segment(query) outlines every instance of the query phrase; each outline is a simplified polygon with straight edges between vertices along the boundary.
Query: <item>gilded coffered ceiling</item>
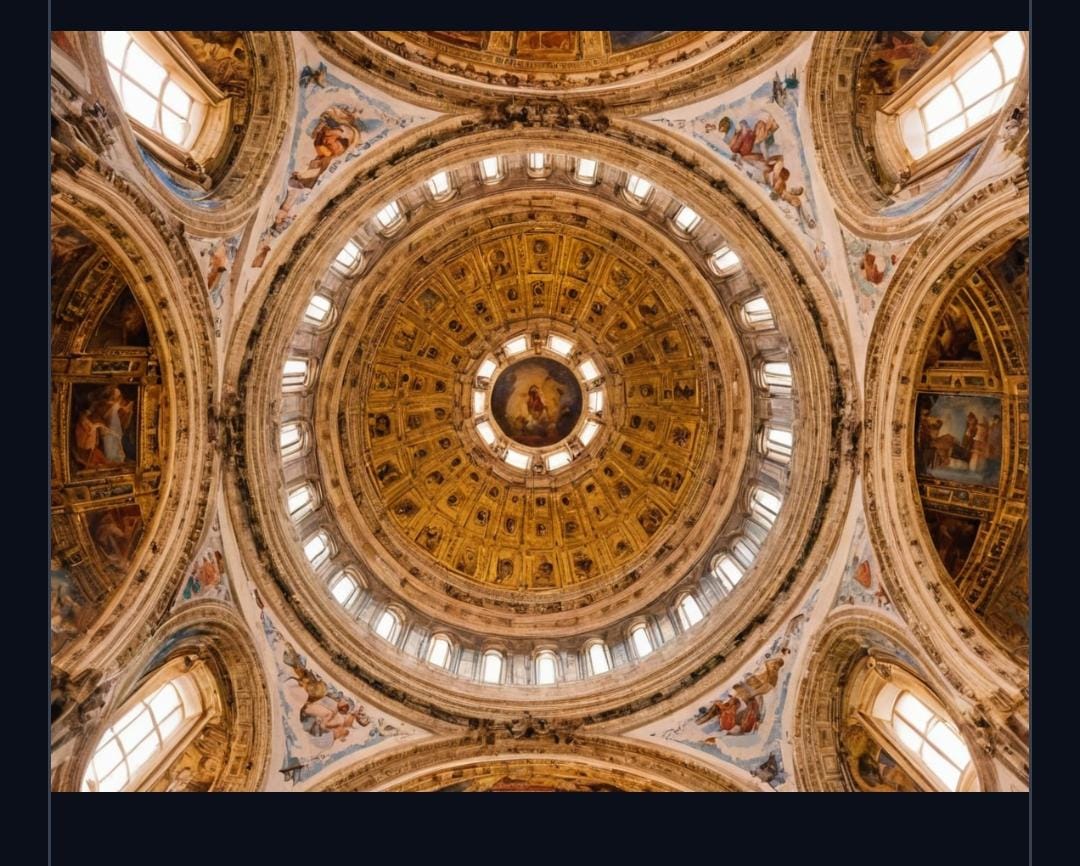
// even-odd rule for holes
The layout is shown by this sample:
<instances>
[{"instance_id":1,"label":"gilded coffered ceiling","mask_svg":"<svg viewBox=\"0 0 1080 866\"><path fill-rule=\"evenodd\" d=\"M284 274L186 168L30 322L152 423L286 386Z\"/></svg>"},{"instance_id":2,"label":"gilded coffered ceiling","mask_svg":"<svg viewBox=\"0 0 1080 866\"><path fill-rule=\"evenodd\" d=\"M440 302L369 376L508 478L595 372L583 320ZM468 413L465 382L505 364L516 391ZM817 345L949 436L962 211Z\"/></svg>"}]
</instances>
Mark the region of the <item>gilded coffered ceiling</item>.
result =
<instances>
[{"instance_id":1,"label":"gilded coffered ceiling","mask_svg":"<svg viewBox=\"0 0 1080 866\"><path fill-rule=\"evenodd\" d=\"M395 559L469 592L525 593L537 603L571 595L587 604L589 588L635 582L644 563L683 543L723 473L725 384L745 374L728 359L726 371L674 275L610 224L558 214L510 211L493 226L468 224L427 256L431 262L386 289L382 311L368 326L375 338L352 358L339 414L348 485L367 531L392 551ZM507 357L504 346L516 336L529 342L504 375L520 380L505 407L497 400L507 380L497 373L494 404L473 403L483 359ZM574 422L584 413L598 419L594 436L542 434L563 390ZM493 420L511 452L500 458L477 434L485 419ZM571 462L553 470L540 458L549 440ZM564 359L544 346L552 335L562 335L573 347ZM600 374L577 384L580 364L590 360ZM602 406L598 414L582 408L582 391ZM516 453L529 456L527 469L509 464Z\"/></svg>"}]
</instances>

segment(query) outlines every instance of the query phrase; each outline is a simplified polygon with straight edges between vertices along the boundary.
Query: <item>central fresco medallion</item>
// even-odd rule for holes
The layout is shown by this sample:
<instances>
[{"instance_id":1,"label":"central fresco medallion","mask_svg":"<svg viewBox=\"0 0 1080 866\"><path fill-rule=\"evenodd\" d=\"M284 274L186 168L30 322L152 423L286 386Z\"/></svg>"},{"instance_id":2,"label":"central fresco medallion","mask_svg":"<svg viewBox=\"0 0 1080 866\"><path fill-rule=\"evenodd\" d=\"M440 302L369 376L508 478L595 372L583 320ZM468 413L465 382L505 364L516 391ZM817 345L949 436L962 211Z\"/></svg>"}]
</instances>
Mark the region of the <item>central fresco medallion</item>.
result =
<instances>
[{"instance_id":1,"label":"central fresco medallion","mask_svg":"<svg viewBox=\"0 0 1080 866\"><path fill-rule=\"evenodd\" d=\"M519 444L529 447L546 447L562 441L573 431L582 414L582 390L574 374L559 362L546 358L530 358L512 364L499 375L492 390L491 407L492 417L507 436Z\"/></svg>"}]
</instances>

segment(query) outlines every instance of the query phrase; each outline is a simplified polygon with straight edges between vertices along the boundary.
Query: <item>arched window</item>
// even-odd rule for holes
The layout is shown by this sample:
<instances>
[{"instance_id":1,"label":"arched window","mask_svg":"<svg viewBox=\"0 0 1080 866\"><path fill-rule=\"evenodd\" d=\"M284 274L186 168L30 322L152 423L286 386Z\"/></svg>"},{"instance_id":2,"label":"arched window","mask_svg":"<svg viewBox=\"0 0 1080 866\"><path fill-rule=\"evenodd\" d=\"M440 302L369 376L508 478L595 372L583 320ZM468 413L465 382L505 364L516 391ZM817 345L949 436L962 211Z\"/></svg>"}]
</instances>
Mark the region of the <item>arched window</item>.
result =
<instances>
[{"instance_id":1,"label":"arched window","mask_svg":"<svg viewBox=\"0 0 1080 866\"><path fill-rule=\"evenodd\" d=\"M741 261L737 254L733 251L725 244L716 249L709 257L709 266L718 276L727 276L739 270L741 266Z\"/></svg>"},{"instance_id":2,"label":"arched window","mask_svg":"<svg viewBox=\"0 0 1080 866\"><path fill-rule=\"evenodd\" d=\"M287 509L291 519L298 521L314 511L318 504L315 490L311 484L306 482L291 489L287 497Z\"/></svg>"},{"instance_id":3,"label":"arched window","mask_svg":"<svg viewBox=\"0 0 1080 866\"><path fill-rule=\"evenodd\" d=\"M927 686L896 661L885 661L870 654L856 663L848 677L842 698L845 708L845 721L841 731L841 739L846 748L852 779L858 787L868 790L969 790L977 787L978 779L969 749L944 708Z\"/></svg>"},{"instance_id":4,"label":"arched window","mask_svg":"<svg viewBox=\"0 0 1080 866\"><path fill-rule=\"evenodd\" d=\"M598 181L599 165L596 160L589 158L576 158L573 163L572 179L576 182L585 185L593 185Z\"/></svg>"},{"instance_id":5,"label":"arched window","mask_svg":"<svg viewBox=\"0 0 1080 866\"><path fill-rule=\"evenodd\" d=\"M740 314L744 325L751 330L767 330L775 327L775 323L771 309L763 297L758 296L747 301L741 306Z\"/></svg>"},{"instance_id":6,"label":"arched window","mask_svg":"<svg viewBox=\"0 0 1080 866\"><path fill-rule=\"evenodd\" d=\"M751 538L746 535L742 535L732 544L731 551L733 556L744 569L749 568L755 559L759 550L758 544Z\"/></svg>"},{"instance_id":7,"label":"arched window","mask_svg":"<svg viewBox=\"0 0 1080 866\"><path fill-rule=\"evenodd\" d=\"M673 216L672 220L676 228L684 234L689 235L700 225L702 220L701 216L688 206L682 205Z\"/></svg>"},{"instance_id":8,"label":"arched window","mask_svg":"<svg viewBox=\"0 0 1080 866\"><path fill-rule=\"evenodd\" d=\"M651 637L649 635L647 627L643 624L638 624L631 629L630 634L631 640L636 654L638 658L643 658L651 653L654 649Z\"/></svg>"},{"instance_id":9,"label":"arched window","mask_svg":"<svg viewBox=\"0 0 1080 866\"><path fill-rule=\"evenodd\" d=\"M293 357L286 360L283 366L282 388L287 391L302 390L309 382L310 364L306 359Z\"/></svg>"},{"instance_id":10,"label":"arched window","mask_svg":"<svg viewBox=\"0 0 1080 866\"><path fill-rule=\"evenodd\" d=\"M971 761L970 753L954 726L932 710L910 691L902 691L896 696L890 712L892 728L905 747L920 759L925 766L950 790L957 791L962 776Z\"/></svg>"},{"instance_id":11,"label":"arched window","mask_svg":"<svg viewBox=\"0 0 1080 866\"><path fill-rule=\"evenodd\" d=\"M433 200L439 202L444 201L452 197L455 191L454 183L450 174L448 171L440 171L429 178L425 183L425 187Z\"/></svg>"},{"instance_id":12,"label":"arched window","mask_svg":"<svg viewBox=\"0 0 1080 866\"><path fill-rule=\"evenodd\" d=\"M321 327L327 324L330 320L332 309L332 302L328 297L320 293L313 294L305 311L304 318L305 323L317 327Z\"/></svg>"},{"instance_id":13,"label":"arched window","mask_svg":"<svg viewBox=\"0 0 1080 866\"><path fill-rule=\"evenodd\" d=\"M492 184L497 183L502 180L505 175L502 158L495 156L489 156L479 161L477 165L480 179L484 184Z\"/></svg>"},{"instance_id":14,"label":"arched window","mask_svg":"<svg viewBox=\"0 0 1080 866\"><path fill-rule=\"evenodd\" d=\"M791 391L793 379L790 365L786 362L775 362L764 362L760 368L760 376L761 382L769 391L771 396L787 396Z\"/></svg>"},{"instance_id":15,"label":"arched window","mask_svg":"<svg viewBox=\"0 0 1080 866\"><path fill-rule=\"evenodd\" d=\"M547 649L538 653L535 659L536 682L541 685L549 685L556 683L557 673L557 660L555 654Z\"/></svg>"},{"instance_id":16,"label":"arched window","mask_svg":"<svg viewBox=\"0 0 1080 866\"><path fill-rule=\"evenodd\" d=\"M354 273L361 267L363 259L362 249L355 240L349 239L335 258L331 268L341 275L346 276Z\"/></svg>"},{"instance_id":17,"label":"arched window","mask_svg":"<svg viewBox=\"0 0 1080 866\"><path fill-rule=\"evenodd\" d=\"M147 130L156 133L177 147L188 151L198 136L207 111L207 99L190 74L183 72L153 34L122 31L105 31L102 35L103 50L111 81L128 116Z\"/></svg>"},{"instance_id":18,"label":"arched window","mask_svg":"<svg viewBox=\"0 0 1080 866\"><path fill-rule=\"evenodd\" d=\"M547 176L551 170L551 160L549 155L542 152L530 152L527 157L527 173L530 177L539 178Z\"/></svg>"},{"instance_id":19,"label":"arched window","mask_svg":"<svg viewBox=\"0 0 1080 866\"><path fill-rule=\"evenodd\" d=\"M385 205L376 212L375 219L383 234L388 235L398 230L405 222L405 216L398 201L394 200Z\"/></svg>"},{"instance_id":20,"label":"arched window","mask_svg":"<svg viewBox=\"0 0 1080 866\"><path fill-rule=\"evenodd\" d=\"M286 459L299 453L304 449L305 438L303 426L300 422L291 422L281 425L279 432L279 444L282 458Z\"/></svg>"},{"instance_id":21,"label":"arched window","mask_svg":"<svg viewBox=\"0 0 1080 866\"><path fill-rule=\"evenodd\" d=\"M501 682L503 669L503 657L501 653L494 650L486 651L483 657L481 669L481 678L482 682L490 684L497 684Z\"/></svg>"},{"instance_id":22,"label":"arched window","mask_svg":"<svg viewBox=\"0 0 1080 866\"><path fill-rule=\"evenodd\" d=\"M336 601L343 607L347 609L354 605L360 595L360 586L357 580L346 572L341 572L329 583L329 591Z\"/></svg>"},{"instance_id":23,"label":"arched window","mask_svg":"<svg viewBox=\"0 0 1080 866\"><path fill-rule=\"evenodd\" d=\"M155 768L162 768L178 744L198 720L204 708L193 674L187 673L175 676L162 683L155 679L154 684L129 704L122 716L105 731L95 750L82 783L82 791L110 792L134 789L149 780Z\"/></svg>"},{"instance_id":24,"label":"arched window","mask_svg":"<svg viewBox=\"0 0 1080 866\"><path fill-rule=\"evenodd\" d=\"M305 542L304 547L304 552L312 566L316 569L330 558L332 554L332 550L329 537L325 531L320 531Z\"/></svg>"},{"instance_id":25,"label":"arched window","mask_svg":"<svg viewBox=\"0 0 1080 866\"><path fill-rule=\"evenodd\" d=\"M793 444L793 435L791 431L767 425L761 437L761 448L765 457L778 463L788 463L791 456Z\"/></svg>"},{"instance_id":26,"label":"arched window","mask_svg":"<svg viewBox=\"0 0 1080 866\"><path fill-rule=\"evenodd\" d=\"M624 188L624 194L631 203L638 206L643 206L648 202L653 190L653 185L649 180L634 174L628 174Z\"/></svg>"},{"instance_id":27,"label":"arched window","mask_svg":"<svg viewBox=\"0 0 1080 866\"><path fill-rule=\"evenodd\" d=\"M680 624L684 630L692 627L703 619L704 615L696 599L693 595L688 593L681 598L676 608L677 614Z\"/></svg>"},{"instance_id":28,"label":"arched window","mask_svg":"<svg viewBox=\"0 0 1080 866\"><path fill-rule=\"evenodd\" d=\"M400 635L402 627L402 620L399 614L392 609L387 609L379 616L374 629L376 634L391 643L395 643Z\"/></svg>"},{"instance_id":29,"label":"arched window","mask_svg":"<svg viewBox=\"0 0 1080 866\"><path fill-rule=\"evenodd\" d=\"M444 635L435 635L432 639L428 648L427 659L431 664L444 669L448 668L451 659L452 647L451 641Z\"/></svg>"},{"instance_id":30,"label":"arched window","mask_svg":"<svg viewBox=\"0 0 1080 866\"><path fill-rule=\"evenodd\" d=\"M759 519L767 528L773 525L780 511L782 500L774 494L760 487L754 487L750 499L751 513Z\"/></svg>"},{"instance_id":31,"label":"arched window","mask_svg":"<svg viewBox=\"0 0 1080 866\"><path fill-rule=\"evenodd\" d=\"M725 594L730 593L744 574L744 568L729 555L721 554L714 558L712 572Z\"/></svg>"},{"instance_id":32,"label":"arched window","mask_svg":"<svg viewBox=\"0 0 1080 866\"><path fill-rule=\"evenodd\" d=\"M916 161L948 144L996 113L1004 105L1023 67L1025 52L1024 40L1018 31L1010 31L992 40L986 35L980 36L969 46L944 70L939 72L905 100L906 106L899 111L899 126L904 145Z\"/></svg>"},{"instance_id":33,"label":"arched window","mask_svg":"<svg viewBox=\"0 0 1080 866\"><path fill-rule=\"evenodd\" d=\"M607 649L604 643L600 641L595 641L587 646L587 656L590 670L593 675L597 675L609 672L611 667L608 657Z\"/></svg>"}]
</instances>

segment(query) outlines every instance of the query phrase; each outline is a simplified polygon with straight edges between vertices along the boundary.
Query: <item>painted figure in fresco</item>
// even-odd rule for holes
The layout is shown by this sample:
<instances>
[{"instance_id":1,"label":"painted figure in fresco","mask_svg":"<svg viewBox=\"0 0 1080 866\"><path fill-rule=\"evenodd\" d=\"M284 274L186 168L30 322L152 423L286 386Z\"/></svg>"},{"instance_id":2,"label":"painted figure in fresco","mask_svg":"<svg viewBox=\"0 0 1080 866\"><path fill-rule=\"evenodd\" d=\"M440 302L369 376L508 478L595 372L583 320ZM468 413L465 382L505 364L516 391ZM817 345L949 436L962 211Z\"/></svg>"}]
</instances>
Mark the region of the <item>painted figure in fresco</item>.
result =
<instances>
[{"instance_id":1,"label":"painted figure in fresco","mask_svg":"<svg viewBox=\"0 0 1080 866\"><path fill-rule=\"evenodd\" d=\"M127 566L140 528L142 524L141 517L137 507L112 508L102 514L93 531L94 539L107 558L116 565L123 568Z\"/></svg>"},{"instance_id":2,"label":"painted figure in fresco","mask_svg":"<svg viewBox=\"0 0 1080 866\"><path fill-rule=\"evenodd\" d=\"M841 736L841 743L847 755L848 766L858 787L868 791L886 791L917 792L919 788L908 774L885 749L873 739L861 723L853 719L846 726Z\"/></svg>"},{"instance_id":3,"label":"painted figure in fresco","mask_svg":"<svg viewBox=\"0 0 1080 866\"><path fill-rule=\"evenodd\" d=\"M292 645L286 642L283 651L283 661L294 671L294 675L288 678L296 681L308 696L299 711L299 720L305 731L313 737L321 737L328 733L331 737L331 744L345 739L354 726L363 727L370 725L370 721L360 705L355 703L339 691L328 686L324 680L306 666L306 660L296 652Z\"/></svg>"},{"instance_id":4,"label":"painted figure in fresco","mask_svg":"<svg viewBox=\"0 0 1080 866\"><path fill-rule=\"evenodd\" d=\"M207 552L201 560L197 562L189 576L182 594L184 599L189 599L203 591L211 588L220 584L223 573L223 557L220 551Z\"/></svg>"},{"instance_id":5,"label":"painted figure in fresco","mask_svg":"<svg viewBox=\"0 0 1080 866\"><path fill-rule=\"evenodd\" d=\"M763 696L775 688L784 662L783 658L776 656L765 660L763 668L749 674L733 686L730 692L723 695L710 706L701 709L695 720L698 725L703 725L711 720L716 719L721 735L739 735L752 733L759 727L764 715L764 705Z\"/></svg>"},{"instance_id":6,"label":"painted figure in fresco","mask_svg":"<svg viewBox=\"0 0 1080 866\"><path fill-rule=\"evenodd\" d=\"M106 386L98 391L90 403L80 414L76 422L74 434L75 442L74 454L77 462L84 468L93 468L121 464L130 459L124 450L123 439L125 431L134 414L134 403L124 397L119 386Z\"/></svg>"},{"instance_id":7,"label":"painted figure in fresco","mask_svg":"<svg viewBox=\"0 0 1080 866\"><path fill-rule=\"evenodd\" d=\"M78 622L79 614L82 606L74 597L70 585L63 580L54 582L51 598L51 630L54 635L74 635L79 633Z\"/></svg>"},{"instance_id":8,"label":"painted figure in fresco","mask_svg":"<svg viewBox=\"0 0 1080 866\"><path fill-rule=\"evenodd\" d=\"M289 181L289 186L310 189L315 186L321 176L335 160L360 142L361 135L358 115L363 112L363 107L331 106L323 112L311 134L316 156L309 163L307 169L293 171Z\"/></svg>"}]
</instances>

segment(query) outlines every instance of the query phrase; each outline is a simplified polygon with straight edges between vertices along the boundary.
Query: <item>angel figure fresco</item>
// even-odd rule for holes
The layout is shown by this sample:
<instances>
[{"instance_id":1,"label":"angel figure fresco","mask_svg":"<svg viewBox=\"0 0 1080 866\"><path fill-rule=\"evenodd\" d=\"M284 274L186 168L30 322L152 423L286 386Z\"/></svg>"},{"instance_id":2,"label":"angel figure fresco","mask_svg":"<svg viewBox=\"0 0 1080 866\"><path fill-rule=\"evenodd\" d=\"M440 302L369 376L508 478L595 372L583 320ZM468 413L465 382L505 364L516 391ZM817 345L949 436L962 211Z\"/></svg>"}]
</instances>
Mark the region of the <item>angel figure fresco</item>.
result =
<instances>
[{"instance_id":1,"label":"angel figure fresco","mask_svg":"<svg viewBox=\"0 0 1080 866\"><path fill-rule=\"evenodd\" d=\"M74 457L82 468L94 468L119 465L134 458L126 453L124 445L124 436L134 414L134 401L126 398L119 387L110 385L99 389L92 397L88 406L80 412L74 428Z\"/></svg>"},{"instance_id":2,"label":"angel figure fresco","mask_svg":"<svg viewBox=\"0 0 1080 866\"><path fill-rule=\"evenodd\" d=\"M747 674L743 679L710 705L701 709L695 719L699 726L715 719L721 735L739 735L752 733L759 727L764 716L764 696L776 687L784 660L779 655L767 659L759 670Z\"/></svg>"},{"instance_id":3,"label":"angel figure fresco","mask_svg":"<svg viewBox=\"0 0 1080 866\"><path fill-rule=\"evenodd\" d=\"M330 734L330 745L346 738L354 726L361 728L370 725L370 720L361 706L338 690L328 685L322 678L307 667L305 658L297 653L291 644L286 642L283 649L283 661L295 672L286 680L294 680L307 696L298 713L300 724L308 734L315 738L320 738Z\"/></svg>"},{"instance_id":4,"label":"angel figure fresco","mask_svg":"<svg viewBox=\"0 0 1080 866\"><path fill-rule=\"evenodd\" d=\"M363 113L363 108L340 105L336 105L324 110L311 133L315 156L308 164L307 168L293 171L289 179L289 187L310 189L314 187L322 175L336 159L360 143L361 133L359 115Z\"/></svg>"}]
</instances>

